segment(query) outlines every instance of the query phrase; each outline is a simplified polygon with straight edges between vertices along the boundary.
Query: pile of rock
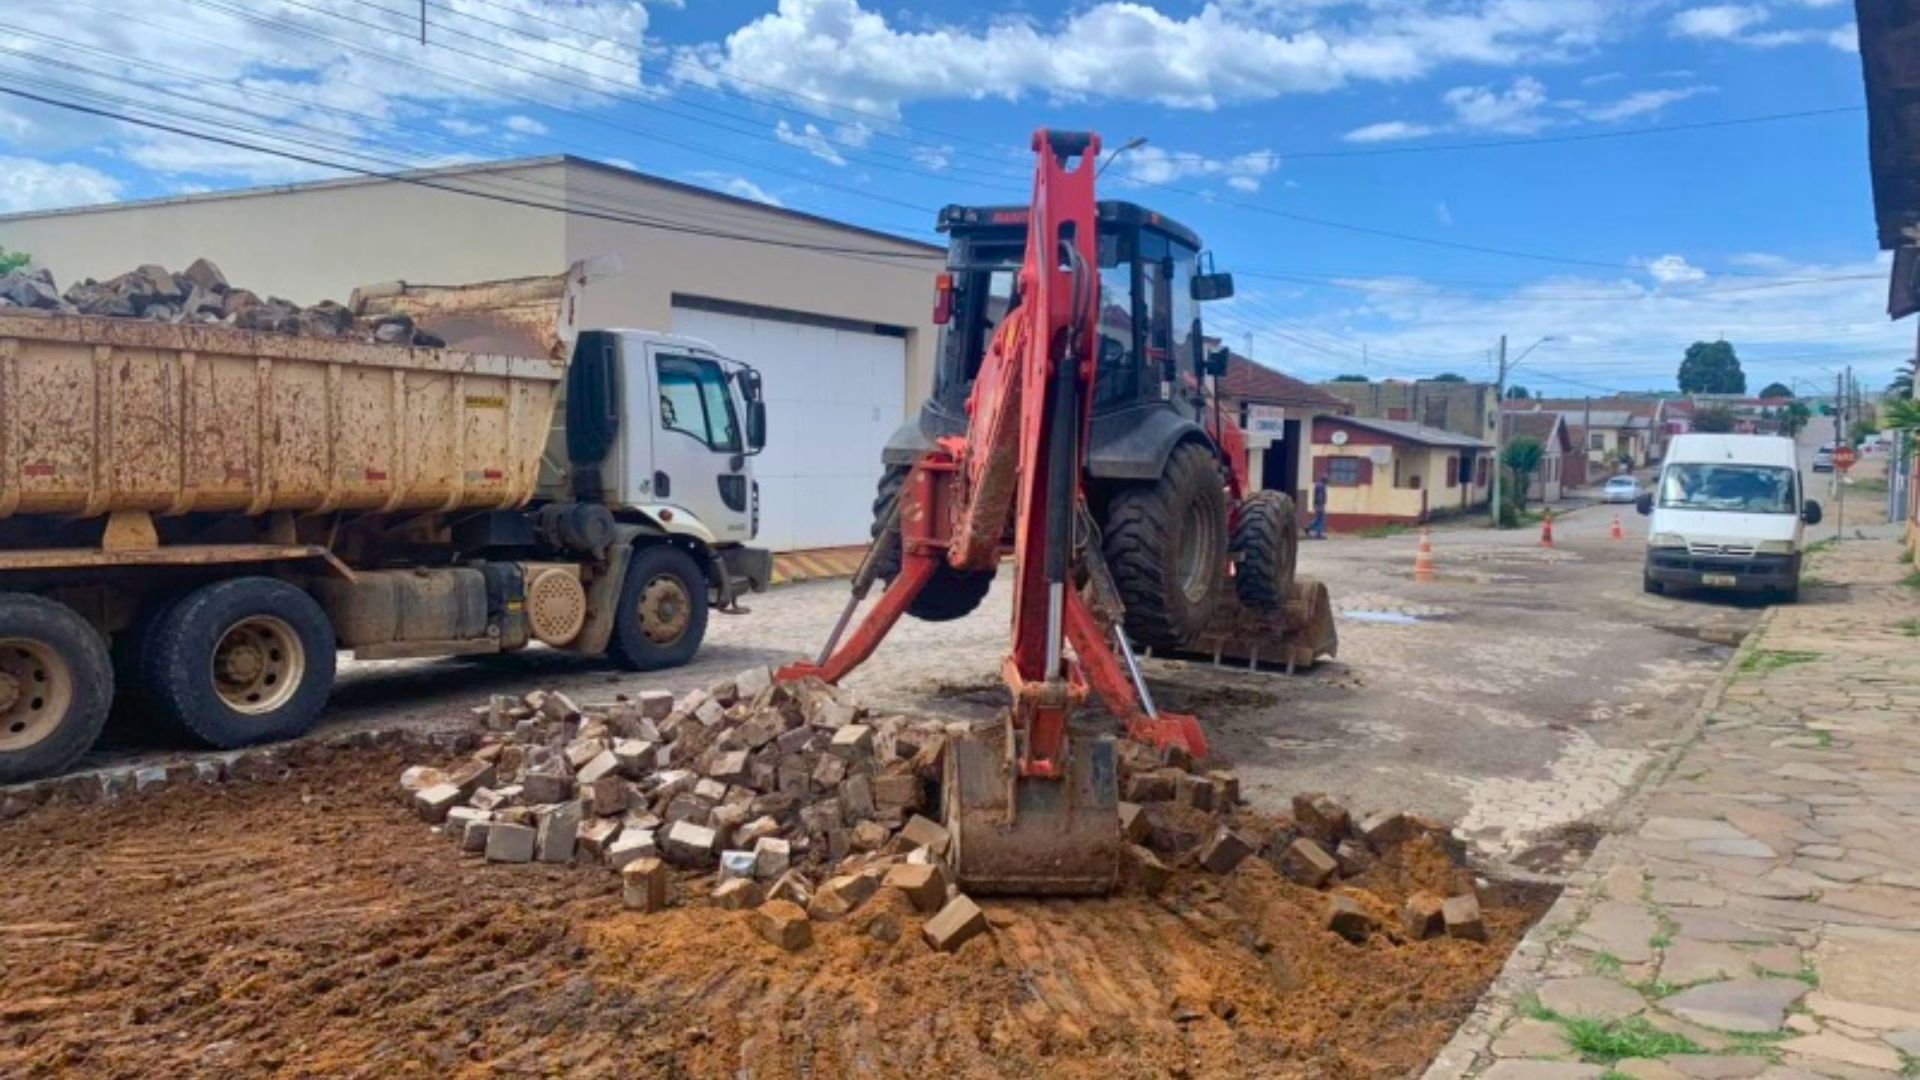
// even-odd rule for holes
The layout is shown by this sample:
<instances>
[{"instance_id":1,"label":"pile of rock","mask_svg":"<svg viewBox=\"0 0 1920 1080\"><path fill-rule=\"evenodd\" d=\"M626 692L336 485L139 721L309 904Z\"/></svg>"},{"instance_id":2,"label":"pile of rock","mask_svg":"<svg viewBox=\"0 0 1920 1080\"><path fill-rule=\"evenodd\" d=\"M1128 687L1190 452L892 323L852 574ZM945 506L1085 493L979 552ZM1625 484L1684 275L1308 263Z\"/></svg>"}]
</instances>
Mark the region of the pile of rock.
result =
<instances>
[{"instance_id":1,"label":"pile of rock","mask_svg":"<svg viewBox=\"0 0 1920 1080\"><path fill-rule=\"evenodd\" d=\"M374 343L442 347L445 341L414 326L410 316L395 313L368 320L359 319L351 309L329 299L306 308L277 297L262 298L248 289L231 287L218 266L203 257L178 273L149 263L102 283L90 278L59 291L50 270L16 271L0 278L0 312L12 309L166 322L227 325L242 329L319 338L360 340Z\"/></svg>"},{"instance_id":2,"label":"pile of rock","mask_svg":"<svg viewBox=\"0 0 1920 1080\"><path fill-rule=\"evenodd\" d=\"M766 939L791 950L812 940L808 922L843 919L884 887L899 890L929 918L922 932L932 947L950 951L987 928L985 913L953 887L946 859L950 836L922 811L949 729L937 721L871 716L848 693L815 680L779 685L763 667L678 698L662 690L585 708L561 693L536 691L520 699L498 697L479 711L489 733L468 761L449 770L414 765L400 779L417 812L470 853L490 861L602 865L622 874L624 903L645 912L667 907L675 879L711 882L711 902L730 909L755 909L753 924Z\"/></svg>"}]
</instances>

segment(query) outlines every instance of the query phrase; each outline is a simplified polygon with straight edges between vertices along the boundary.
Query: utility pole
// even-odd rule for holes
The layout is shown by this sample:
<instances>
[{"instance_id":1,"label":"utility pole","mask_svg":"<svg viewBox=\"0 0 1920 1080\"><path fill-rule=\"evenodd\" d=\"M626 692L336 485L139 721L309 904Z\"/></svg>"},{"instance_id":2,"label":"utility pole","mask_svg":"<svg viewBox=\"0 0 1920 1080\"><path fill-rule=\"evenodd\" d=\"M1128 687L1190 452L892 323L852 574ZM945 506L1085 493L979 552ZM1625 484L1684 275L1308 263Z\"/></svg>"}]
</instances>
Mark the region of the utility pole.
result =
<instances>
[{"instance_id":1,"label":"utility pole","mask_svg":"<svg viewBox=\"0 0 1920 1080\"><path fill-rule=\"evenodd\" d=\"M1490 519L1492 526L1497 529L1500 523L1504 440L1504 401L1507 372L1507 336L1503 334L1499 337L1495 405L1496 411L1496 421L1494 435L1494 459L1492 463L1492 473Z\"/></svg>"}]
</instances>

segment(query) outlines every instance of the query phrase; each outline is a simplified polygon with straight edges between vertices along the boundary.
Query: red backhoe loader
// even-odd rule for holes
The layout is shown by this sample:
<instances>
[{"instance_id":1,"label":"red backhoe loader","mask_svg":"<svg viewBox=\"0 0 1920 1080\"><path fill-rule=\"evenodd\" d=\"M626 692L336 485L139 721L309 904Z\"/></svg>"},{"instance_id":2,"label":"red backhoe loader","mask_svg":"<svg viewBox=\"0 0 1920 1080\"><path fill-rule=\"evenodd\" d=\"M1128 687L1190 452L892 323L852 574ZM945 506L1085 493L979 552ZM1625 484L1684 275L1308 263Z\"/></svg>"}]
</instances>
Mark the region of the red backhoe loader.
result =
<instances>
[{"instance_id":1,"label":"red backhoe loader","mask_svg":"<svg viewBox=\"0 0 1920 1080\"><path fill-rule=\"evenodd\" d=\"M1042 131L1032 141L1038 159L1032 202L1027 208L947 209L941 222L957 239L940 287L936 320L949 324L939 385L919 428L928 437L902 465L891 446L872 546L855 578L852 596L817 661L790 664L779 677L839 680L866 659L903 614L944 622L978 606L1010 546L1013 587L1012 644L1002 671L1013 698L1000 730L956 740L948 747L942 790L956 876L965 889L988 893L1093 894L1110 890L1118 878L1117 749L1113 736L1070 721L1092 691L1135 740L1205 758L1206 740L1195 718L1156 709L1128 635L1163 650L1293 663L1331 652L1334 645L1323 586L1293 581L1298 528L1291 498L1277 492L1246 492L1244 436L1208 391L1227 354L1204 349L1196 303L1232 295L1230 275L1198 272L1197 241L1177 224L1128 204L1095 202L1098 135ZM849 637L853 616L877 579L890 584ZM947 406L964 390L963 423L951 423ZM1017 240L1022 256L1010 267L1006 247ZM974 266L985 247L998 257Z\"/></svg>"}]
</instances>

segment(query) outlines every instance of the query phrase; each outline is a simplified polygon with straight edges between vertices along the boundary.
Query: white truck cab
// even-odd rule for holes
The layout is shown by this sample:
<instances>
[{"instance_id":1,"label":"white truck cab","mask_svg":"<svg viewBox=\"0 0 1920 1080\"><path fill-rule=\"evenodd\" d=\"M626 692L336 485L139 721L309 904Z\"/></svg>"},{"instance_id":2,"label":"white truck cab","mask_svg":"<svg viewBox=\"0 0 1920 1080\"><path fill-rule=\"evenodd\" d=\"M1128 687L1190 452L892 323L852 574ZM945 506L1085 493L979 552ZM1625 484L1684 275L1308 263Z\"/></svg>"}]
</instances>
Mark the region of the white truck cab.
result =
<instances>
[{"instance_id":1,"label":"white truck cab","mask_svg":"<svg viewBox=\"0 0 1920 1080\"><path fill-rule=\"evenodd\" d=\"M1821 521L1820 504L1804 497L1794 441L1784 436L1720 434L1685 434L1673 438L1654 489L1638 500L1639 513L1650 516L1643 586L1648 593L1661 593L1670 588L1701 588L1768 593L1789 601L1798 597L1806 525Z\"/></svg>"}]
</instances>

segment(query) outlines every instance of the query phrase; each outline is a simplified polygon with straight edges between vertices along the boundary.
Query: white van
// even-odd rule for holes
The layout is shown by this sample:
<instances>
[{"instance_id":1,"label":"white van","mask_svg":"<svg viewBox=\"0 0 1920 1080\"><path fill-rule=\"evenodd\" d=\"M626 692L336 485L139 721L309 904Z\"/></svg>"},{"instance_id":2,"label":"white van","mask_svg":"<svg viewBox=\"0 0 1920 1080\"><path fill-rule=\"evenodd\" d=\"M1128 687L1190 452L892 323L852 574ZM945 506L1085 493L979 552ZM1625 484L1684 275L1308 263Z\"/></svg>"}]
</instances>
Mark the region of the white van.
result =
<instances>
[{"instance_id":1,"label":"white van","mask_svg":"<svg viewBox=\"0 0 1920 1080\"><path fill-rule=\"evenodd\" d=\"M1822 513L1818 503L1804 497L1794 441L1781 435L1686 434L1673 438L1655 488L1639 498L1638 510L1651 517L1644 575L1645 591L1659 594L1671 587L1705 588L1768 593L1786 601L1798 598L1805 525L1819 523Z\"/></svg>"}]
</instances>

